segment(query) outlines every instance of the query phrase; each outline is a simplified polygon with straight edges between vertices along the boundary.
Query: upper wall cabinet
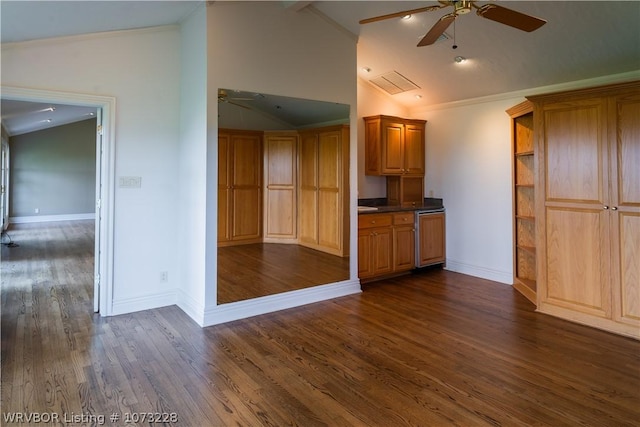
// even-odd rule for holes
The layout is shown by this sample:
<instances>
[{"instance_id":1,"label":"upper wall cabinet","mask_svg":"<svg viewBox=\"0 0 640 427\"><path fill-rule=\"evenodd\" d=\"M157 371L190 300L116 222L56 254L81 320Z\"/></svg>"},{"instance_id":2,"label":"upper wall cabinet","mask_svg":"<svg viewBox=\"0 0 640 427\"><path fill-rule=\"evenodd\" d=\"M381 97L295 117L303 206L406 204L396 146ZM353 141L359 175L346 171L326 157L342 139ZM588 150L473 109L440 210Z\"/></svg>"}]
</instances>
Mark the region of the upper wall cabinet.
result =
<instances>
[{"instance_id":1,"label":"upper wall cabinet","mask_svg":"<svg viewBox=\"0 0 640 427\"><path fill-rule=\"evenodd\" d=\"M381 176L408 175L425 175L425 127L426 121L399 118L390 116L379 115L364 118L365 124L365 174Z\"/></svg>"}]
</instances>

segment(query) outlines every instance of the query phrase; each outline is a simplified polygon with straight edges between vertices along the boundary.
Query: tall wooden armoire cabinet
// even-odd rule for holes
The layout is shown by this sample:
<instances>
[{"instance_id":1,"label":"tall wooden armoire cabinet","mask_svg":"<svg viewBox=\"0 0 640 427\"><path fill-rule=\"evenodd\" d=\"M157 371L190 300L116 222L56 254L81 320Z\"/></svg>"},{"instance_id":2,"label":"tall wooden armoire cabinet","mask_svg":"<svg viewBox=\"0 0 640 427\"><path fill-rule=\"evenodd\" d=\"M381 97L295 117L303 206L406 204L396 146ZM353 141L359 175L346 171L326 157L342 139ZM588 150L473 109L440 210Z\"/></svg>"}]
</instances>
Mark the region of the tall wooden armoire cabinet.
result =
<instances>
[{"instance_id":1,"label":"tall wooden armoire cabinet","mask_svg":"<svg viewBox=\"0 0 640 427\"><path fill-rule=\"evenodd\" d=\"M534 127L538 168L536 172L536 251L538 258L537 283L538 311L635 338L640 338L640 81L590 89L528 97L534 104Z\"/></svg>"},{"instance_id":2,"label":"tall wooden armoire cabinet","mask_svg":"<svg viewBox=\"0 0 640 427\"><path fill-rule=\"evenodd\" d=\"M218 246L260 242L262 238L262 165L263 161L262 132L256 131L244 131L220 129L218 135L218 152L219 156L218 183Z\"/></svg>"},{"instance_id":3,"label":"tall wooden armoire cabinet","mask_svg":"<svg viewBox=\"0 0 640 427\"><path fill-rule=\"evenodd\" d=\"M299 162L299 199L298 220L299 244L305 246L339 256L349 256L349 125L336 126L300 131Z\"/></svg>"}]
</instances>

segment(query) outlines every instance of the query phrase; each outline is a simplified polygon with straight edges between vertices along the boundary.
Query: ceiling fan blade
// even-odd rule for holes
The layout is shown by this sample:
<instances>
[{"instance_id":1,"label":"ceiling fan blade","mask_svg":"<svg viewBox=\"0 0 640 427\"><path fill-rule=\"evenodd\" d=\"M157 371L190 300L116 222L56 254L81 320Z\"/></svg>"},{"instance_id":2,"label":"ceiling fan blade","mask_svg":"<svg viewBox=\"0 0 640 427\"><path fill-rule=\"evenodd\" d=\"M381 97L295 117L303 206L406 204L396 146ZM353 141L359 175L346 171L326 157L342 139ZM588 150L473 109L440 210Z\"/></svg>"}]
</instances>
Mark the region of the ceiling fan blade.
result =
<instances>
[{"instance_id":1,"label":"ceiling fan blade","mask_svg":"<svg viewBox=\"0 0 640 427\"><path fill-rule=\"evenodd\" d=\"M249 110L251 110L251 108L247 106L243 105L242 104L230 101L227 101L227 103Z\"/></svg>"},{"instance_id":2,"label":"ceiling fan blade","mask_svg":"<svg viewBox=\"0 0 640 427\"><path fill-rule=\"evenodd\" d=\"M393 18L401 17L418 13L433 11L441 8L447 5L435 5L437 6L432 6L414 9L389 14L361 20L360 19L359 24L366 24L380 21Z\"/></svg>"},{"instance_id":3,"label":"ceiling fan blade","mask_svg":"<svg viewBox=\"0 0 640 427\"><path fill-rule=\"evenodd\" d=\"M529 32L536 30L546 23L545 20L518 12L504 7L493 4L487 4L478 8L477 15L524 31Z\"/></svg>"},{"instance_id":4,"label":"ceiling fan blade","mask_svg":"<svg viewBox=\"0 0 640 427\"><path fill-rule=\"evenodd\" d=\"M434 43L444 32L449 26L456 18L456 14L452 13L442 16L417 45L419 47L430 45Z\"/></svg>"}]
</instances>

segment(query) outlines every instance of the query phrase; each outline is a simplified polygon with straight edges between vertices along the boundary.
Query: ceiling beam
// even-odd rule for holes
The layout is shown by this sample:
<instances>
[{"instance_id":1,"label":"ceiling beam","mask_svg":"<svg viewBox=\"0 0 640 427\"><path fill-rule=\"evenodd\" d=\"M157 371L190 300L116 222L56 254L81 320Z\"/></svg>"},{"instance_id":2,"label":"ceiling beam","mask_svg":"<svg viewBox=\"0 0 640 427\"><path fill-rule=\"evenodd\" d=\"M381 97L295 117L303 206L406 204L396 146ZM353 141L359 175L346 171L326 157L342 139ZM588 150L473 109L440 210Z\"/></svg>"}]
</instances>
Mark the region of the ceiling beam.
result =
<instances>
[{"instance_id":1,"label":"ceiling beam","mask_svg":"<svg viewBox=\"0 0 640 427\"><path fill-rule=\"evenodd\" d=\"M291 0L283 0L282 2L284 7L289 10L291 10L297 12L305 8L313 3L313 1Z\"/></svg>"}]
</instances>

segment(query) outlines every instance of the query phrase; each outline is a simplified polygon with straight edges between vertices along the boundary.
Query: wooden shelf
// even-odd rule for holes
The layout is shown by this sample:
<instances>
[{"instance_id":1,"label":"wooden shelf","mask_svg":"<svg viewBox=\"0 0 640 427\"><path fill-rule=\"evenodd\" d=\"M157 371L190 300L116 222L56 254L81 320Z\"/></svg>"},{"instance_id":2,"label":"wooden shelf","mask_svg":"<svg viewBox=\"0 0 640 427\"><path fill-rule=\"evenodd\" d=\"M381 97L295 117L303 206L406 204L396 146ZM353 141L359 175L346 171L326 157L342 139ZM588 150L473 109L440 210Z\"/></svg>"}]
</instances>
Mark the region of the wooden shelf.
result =
<instances>
[{"instance_id":1,"label":"wooden shelf","mask_svg":"<svg viewBox=\"0 0 640 427\"><path fill-rule=\"evenodd\" d=\"M507 111L511 118L512 128L513 168L513 186L514 204L513 208L514 224L514 288L535 304L537 299L536 290L536 236L535 207L535 165L533 108L530 102L526 101L513 107Z\"/></svg>"}]
</instances>

